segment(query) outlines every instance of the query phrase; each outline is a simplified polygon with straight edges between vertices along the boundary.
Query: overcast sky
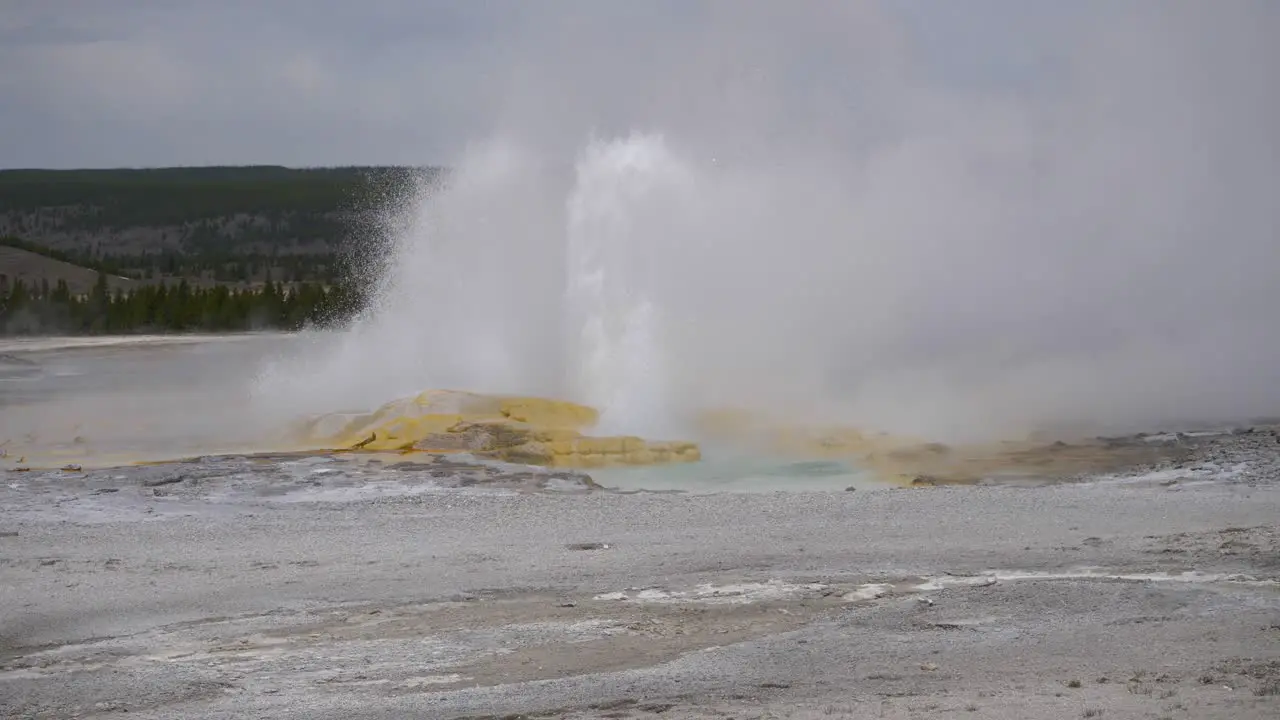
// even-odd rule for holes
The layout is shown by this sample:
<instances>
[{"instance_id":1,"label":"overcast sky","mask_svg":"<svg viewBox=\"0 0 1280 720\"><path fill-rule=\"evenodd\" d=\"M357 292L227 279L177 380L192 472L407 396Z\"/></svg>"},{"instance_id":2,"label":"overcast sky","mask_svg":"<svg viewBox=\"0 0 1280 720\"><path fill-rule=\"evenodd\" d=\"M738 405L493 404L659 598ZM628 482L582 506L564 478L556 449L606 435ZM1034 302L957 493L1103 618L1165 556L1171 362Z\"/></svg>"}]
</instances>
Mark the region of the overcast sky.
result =
<instances>
[{"instance_id":1,"label":"overcast sky","mask_svg":"<svg viewBox=\"0 0 1280 720\"><path fill-rule=\"evenodd\" d=\"M897 43L916 68L913 80L948 87L1023 90L1050 82L1073 31L1106 16L1108 4L1094 0L909 0L761 3L740 2L565 0L366 0L0 0L0 167L92 167L262 163L300 165L449 162L463 143L506 122L532 120L524 110L556 96L555 77L578 86L581 113L597 123L614 111L614 123L635 110L611 101L628 94L623 88L596 89L667 57L688 57L688 45L738 21L737 15L773 13L776 44L802 48L825 27L788 18L842 15L849 45ZM838 95L859 72L855 67L812 65L807 80ZM742 44L726 44L716 62L729 74L750 71L753 60ZM663 83L681 84L679 69L659 74ZM884 63L883 54L862 59ZM683 43L684 55L670 49Z\"/></svg>"}]
</instances>

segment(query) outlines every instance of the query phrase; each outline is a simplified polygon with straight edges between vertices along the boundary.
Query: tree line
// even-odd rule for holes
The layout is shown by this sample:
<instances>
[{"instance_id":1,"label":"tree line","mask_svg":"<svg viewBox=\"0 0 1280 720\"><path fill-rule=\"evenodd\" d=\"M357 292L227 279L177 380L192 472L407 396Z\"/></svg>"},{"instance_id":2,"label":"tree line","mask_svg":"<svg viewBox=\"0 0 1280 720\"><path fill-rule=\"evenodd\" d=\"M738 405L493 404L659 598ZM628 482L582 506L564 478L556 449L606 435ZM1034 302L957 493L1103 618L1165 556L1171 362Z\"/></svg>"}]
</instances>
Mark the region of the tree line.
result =
<instances>
[{"instance_id":1,"label":"tree line","mask_svg":"<svg viewBox=\"0 0 1280 720\"><path fill-rule=\"evenodd\" d=\"M212 250L195 254L172 250L161 250L137 254L75 253L52 248L17 237L0 236L0 246L12 247L112 275L138 280L171 277L177 279L181 277L196 278L221 282L252 282L270 275L291 282L311 282L336 283L343 274L344 259L339 253L329 252L301 254L259 253L237 253L230 250Z\"/></svg>"},{"instance_id":2,"label":"tree line","mask_svg":"<svg viewBox=\"0 0 1280 720\"><path fill-rule=\"evenodd\" d=\"M0 211L29 213L52 208L80 208L71 221L94 229L177 225L207 218L231 217L239 214L259 215L279 219L298 214L309 215L332 212L344 208L365 208L379 204L415 177L436 177L444 171L439 168L377 167L295 168L273 166L142 168L138 169L70 170L0 170Z\"/></svg>"},{"instance_id":3,"label":"tree line","mask_svg":"<svg viewBox=\"0 0 1280 720\"><path fill-rule=\"evenodd\" d=\"M448 174L443 168L391 167L288 168L269 166L90 170L0 170L0 232L17 235L41 245L59 244L80 265L89 260L111 264L109 272L135 277L153 267L144 255L171 250L212 263L221 256L262 254L297 255L329 254L347 249L356 241L377 234L382 211L422 183L442 183ZM238 271L223 259L218 271L228 275Z\"/></svg>"},{"instance_id":4,"label":"tree line","mask_svg":"<svg viewBox=\"0 0 1280 720\"><path fill-rule=\"evenodd\" d=\"M19 282L0 288L0 334L182 332L282 329L345 321L360 307L367 282L356 280L367 258L381 251L381 211L406 199L417 184L446 182L449 172L443 168L377 167L301 168L253 166L91 170L0 170L0 236L0 243L94 270L99 282L91 293L75 294L49 270L48 280ZM139 285L113 293L104 276L132 278Z\"/></svg>"},{"instance_id":5,"label":"tree line","mask_svg":"<svg viewBox=\"0 0 1280 720\"><path fill-rule=\"evenodd\" d=\"M73 295L64 280L30 286L19 280L0 293L0 335L65 334L111 334L185 332L228 332L258 330L295 330L310 326L331 326L348 320L363 304L365 294L356 286L345 282L331 286L306 282L288 285L270 280L259 287L195 286L184 280L172 285L161 283L110 292L106 273L100 273L92 290L86 295Z\"/></svg>"}]
</instances>

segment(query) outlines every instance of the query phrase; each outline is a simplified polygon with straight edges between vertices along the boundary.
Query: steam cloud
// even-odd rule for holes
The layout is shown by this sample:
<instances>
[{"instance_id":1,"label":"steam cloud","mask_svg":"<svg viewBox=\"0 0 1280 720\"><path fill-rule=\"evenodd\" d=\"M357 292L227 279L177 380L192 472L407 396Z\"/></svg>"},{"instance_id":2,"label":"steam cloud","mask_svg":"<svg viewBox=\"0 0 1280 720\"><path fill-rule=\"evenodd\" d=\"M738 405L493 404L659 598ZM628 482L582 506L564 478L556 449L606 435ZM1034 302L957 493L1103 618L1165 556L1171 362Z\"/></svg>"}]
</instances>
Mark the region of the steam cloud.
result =
<instances>
[{"instance_id":1,"label":"steam cloud","mask_svg":"<svg viewBox=\"0 0 1280 720\"><path fill-rule=\"evenodd\" d=\"M512 53L499 111L461 156L447 188L418 188L408 211L389 214L396 245L378 302L361 322L310 357L276 369L267 397L296 409L364 408L430 387L538 393L610 401L621 429L675 433L685 411L699 407L766 406L801 415L952 441L1078 427L1111 431L1181 421L1280 413L1280 201L1278 6L1263 0L1135 2L1101 6L1088 23L1062 27L1064 53L1034 88L960 86L931 73L911 35L881 2L685 2L690 21L677 29L648 22L644 4L562 4L563 13L533 19ZM622 328L628 309L646 308L646 357L613 381L605 370L636 356L636 333ZM608 342L582 340L593 311L614 334ZM582 296L583 277L604 287Z\"/></svg>"}]
</instances>

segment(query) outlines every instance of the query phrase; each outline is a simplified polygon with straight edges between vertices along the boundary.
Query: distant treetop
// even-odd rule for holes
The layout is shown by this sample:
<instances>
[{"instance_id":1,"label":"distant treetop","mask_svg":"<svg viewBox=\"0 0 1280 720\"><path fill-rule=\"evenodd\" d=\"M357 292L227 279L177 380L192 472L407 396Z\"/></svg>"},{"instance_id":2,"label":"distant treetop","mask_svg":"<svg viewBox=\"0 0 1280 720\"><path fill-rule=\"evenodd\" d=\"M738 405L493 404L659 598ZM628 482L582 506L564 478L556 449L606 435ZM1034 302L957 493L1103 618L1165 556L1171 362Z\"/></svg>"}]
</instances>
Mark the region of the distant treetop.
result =
<instances>
[{"instance_id":1,"label":"distant treetop","mask_svg":"<svg viewBox=\"0 0 1280 720\"><path fill-rule=\"evenodd\" d=\"M171 225L240 214L326 213L344 209L357 211L372 206L417 175L439 176L443 169L382 166L315 168L290 168L275 166L217 166L140 169L41 170L0 170L0 212L34 212L44 208L80 207L82 213L92 214L101 225L120 227Z\"/></svg>"}]
</instances>

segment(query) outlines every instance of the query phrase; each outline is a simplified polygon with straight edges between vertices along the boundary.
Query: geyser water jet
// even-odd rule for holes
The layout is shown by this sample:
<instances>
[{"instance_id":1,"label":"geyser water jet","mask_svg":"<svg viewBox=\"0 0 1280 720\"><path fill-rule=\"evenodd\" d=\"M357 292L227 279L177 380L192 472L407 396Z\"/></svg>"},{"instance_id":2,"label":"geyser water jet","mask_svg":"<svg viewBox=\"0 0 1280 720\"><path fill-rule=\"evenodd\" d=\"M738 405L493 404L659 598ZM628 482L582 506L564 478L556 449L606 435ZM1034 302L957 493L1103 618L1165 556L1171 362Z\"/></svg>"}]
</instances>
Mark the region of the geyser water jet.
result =
<instances>
[{"instance_id":1,"label":"geyser water jet","mask_svg":"<svg viewBox=\"0 0 1280 720\"><path fill-rule=\"evenodd\" d=\"M591 143L578 161L575 186L568 200L566 228L567 262L566 285L566 385L572 399L601 410L601 433L653 435L671 431L672 423L663 332L666 315L682 309L659 306L656 299L662 291L661 282L672 274L670 266L679 260L666 229L653 221L677 210L681 202L695 202L692 179L659 137L637 135L622 141Z\"/></svg>"}]
</instances>

